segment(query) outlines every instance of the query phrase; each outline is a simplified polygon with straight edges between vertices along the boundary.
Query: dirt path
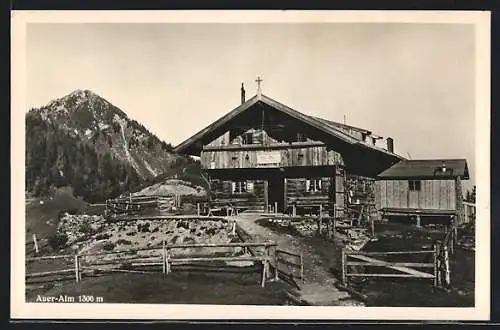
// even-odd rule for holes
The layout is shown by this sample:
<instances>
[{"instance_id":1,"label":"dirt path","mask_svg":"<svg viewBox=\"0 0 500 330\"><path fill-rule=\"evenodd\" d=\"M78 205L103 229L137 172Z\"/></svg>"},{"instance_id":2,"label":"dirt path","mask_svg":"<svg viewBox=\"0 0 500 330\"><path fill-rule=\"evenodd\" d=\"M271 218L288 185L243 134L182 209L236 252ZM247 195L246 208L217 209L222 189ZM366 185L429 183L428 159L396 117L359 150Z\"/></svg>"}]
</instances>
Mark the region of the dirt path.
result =
<instances>
[{"instance_id":1,"label":"dirt path","mask_svg":"<svg viewBox=\"0 0 500 330\"><path fill-rule=\"evenodd\" d=\"M300 291L298 291L300 298L312 305L332 305L351 306L355 305L359 306L363 304L351 298L347 292L337 289L333 284L338 280L330 274L328 270L328 265L324 265L320 256L314 252L314 248L299 238L286 234L277 233L256 223L262 216L255 214L241 214L233 218L244 231L251 235L254 241L259 242L270 240L275 241L280 248L294 252L303 253L304 271L304 283L298 283L300 287Z\"/></svg>"}]
</instances>

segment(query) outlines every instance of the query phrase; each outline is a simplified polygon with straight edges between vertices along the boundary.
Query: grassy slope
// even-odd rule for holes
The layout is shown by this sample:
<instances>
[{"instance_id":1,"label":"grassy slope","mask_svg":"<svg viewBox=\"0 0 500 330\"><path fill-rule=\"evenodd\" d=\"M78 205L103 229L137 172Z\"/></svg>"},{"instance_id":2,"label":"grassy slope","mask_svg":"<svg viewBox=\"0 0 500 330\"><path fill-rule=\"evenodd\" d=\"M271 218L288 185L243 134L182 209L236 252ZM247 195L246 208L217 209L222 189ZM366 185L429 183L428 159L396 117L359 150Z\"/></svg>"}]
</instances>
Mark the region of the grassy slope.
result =
<instances>
[{"instance_id":1,"label":"grassy slope","mask_svg":"<svg viewBox=\"0 0 500 330\"><path fill-rule=\"evenodd\" d=\"M88 203L74 197L70 189L59 189L53 198L34 198L27 200L26 207L26 234L27 240L31 238L32 234L36 233L38 238L46 238L54 234L56 230L58 220L58 216L61 211L75 209L80 210L86 207Z\"/></svg>"},{"instance_id":2,"label":"grassy slope","mask_svg":"<svg viewBox=\"0 0 500 330\"><path fill-rule=\"evenodd\" d=\"M202 304L283 305L285 301L285 284L281 282L267 282L265 289L259 285L260 273L257 268L237 270L232 272L215 272L194 270L175 271L164 278L161 273L142 274L130 273L118 273L95 277L84 278L81 282L77 283L69 276L67 281L51 287L26 291L26 301L35 301L38 293L47 296L53 296L66 295L75 297L82 294L103 297L104 303L159 303L182 304Z\"/></svg>"}]
</instances>

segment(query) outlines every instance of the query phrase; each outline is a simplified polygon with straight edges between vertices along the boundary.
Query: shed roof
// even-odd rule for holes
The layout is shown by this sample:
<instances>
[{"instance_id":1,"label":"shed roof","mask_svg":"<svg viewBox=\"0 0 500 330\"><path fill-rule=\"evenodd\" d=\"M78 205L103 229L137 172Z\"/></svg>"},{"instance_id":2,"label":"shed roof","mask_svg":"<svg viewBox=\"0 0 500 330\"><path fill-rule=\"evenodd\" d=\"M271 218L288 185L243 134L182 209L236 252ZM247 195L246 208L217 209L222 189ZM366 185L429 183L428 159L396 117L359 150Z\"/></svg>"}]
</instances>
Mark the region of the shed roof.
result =
<instances>
[{"instance_id":1,"label":"shed roof","mask_svg":"<svg viewBox=\"0 0 500 330\"><path fill-rule=\"evenodd\" d=\"M412 178L417 179L429 179L454 178L459 177L462 179L469 179L469 173L466 159L426 159L424 160L402 160L381 173L377 177L380 179L408 179ZM443 166L444 164L445 171L443 171Z\"/></svg>"}]
</instances>

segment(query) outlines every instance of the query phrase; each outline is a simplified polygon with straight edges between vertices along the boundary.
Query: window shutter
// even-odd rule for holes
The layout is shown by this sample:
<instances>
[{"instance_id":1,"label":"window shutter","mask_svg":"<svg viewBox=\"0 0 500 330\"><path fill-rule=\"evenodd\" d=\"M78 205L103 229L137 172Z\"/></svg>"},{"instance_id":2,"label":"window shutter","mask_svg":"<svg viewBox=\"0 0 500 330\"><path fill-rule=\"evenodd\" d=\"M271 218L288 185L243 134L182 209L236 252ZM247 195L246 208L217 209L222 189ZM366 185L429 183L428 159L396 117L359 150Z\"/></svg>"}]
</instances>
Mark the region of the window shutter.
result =
<instances>
[{"instance_id":1,"label":"window shutter","mask_svg":"<svg viewBox=\"0 0 500 330\"><path fill-rule=\"evenodd\" d=\"M231 192L234 193L236 192L236 182L231 182Z\"/></svg>"},{"instance_id":2,"label":"window shutter","mask_svg":"<svg viewBox=\"0 0 500 330\"><path fill-rule=\"evenodd\" d=\"M310 191L310 187L311 181L310 180L306 180L306 192L309 192Z\"/></svg>"},{"instance_id":3,"label":"window shutter","mask_svg":"<svg viewBox=\"0 0 500 330\"><path fill-rule=\"evenodd\" d=\"M250 181L247 181L247 192L252 193L253 193L254 189L254 183Z\"/></svg>"}]
</instances>

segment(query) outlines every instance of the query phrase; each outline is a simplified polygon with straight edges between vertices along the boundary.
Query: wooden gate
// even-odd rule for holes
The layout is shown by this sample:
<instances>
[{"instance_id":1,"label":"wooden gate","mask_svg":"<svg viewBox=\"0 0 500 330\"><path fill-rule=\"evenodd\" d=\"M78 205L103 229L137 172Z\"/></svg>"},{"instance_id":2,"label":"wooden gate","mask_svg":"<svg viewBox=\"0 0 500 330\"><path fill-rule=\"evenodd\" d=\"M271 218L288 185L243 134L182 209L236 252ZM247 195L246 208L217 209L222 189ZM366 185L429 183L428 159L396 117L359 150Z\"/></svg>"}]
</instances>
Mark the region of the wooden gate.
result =
<instances>
[{"instance_id":1,"label":"wooden gate","mask_svg":"<svg viewBox=\"0 0 500 330\"><path fill-rule=\"evenodd\" d=\"M274 273L277 275L281 274L293 281L296 279L298 279L304 282L304 273L303 258L302 254L295 253L282 249L276 248L275 255L275 268L279 271Z\"/></svg>"},{"instance_id":2,"label":"wooden gate","mask_svg":"<svg viewBox=\"0 0 500 330\"><path fill-rule=\"evenodd\" d=\"M436 244L433 250L407 251L374 252L356 251L350 251L342 250L342 281L344 286L347 286L347 281L349 277L405 278L411 278L432 279L435 287L438 285L439 274L440 270L438 266L438 248ZM424 260L416 262L401 261L401 257L406 258L419 255L422 256ZM380 260L381 257L390 259L395 257L400 260Z\"/></svg>"}]
</instances>

